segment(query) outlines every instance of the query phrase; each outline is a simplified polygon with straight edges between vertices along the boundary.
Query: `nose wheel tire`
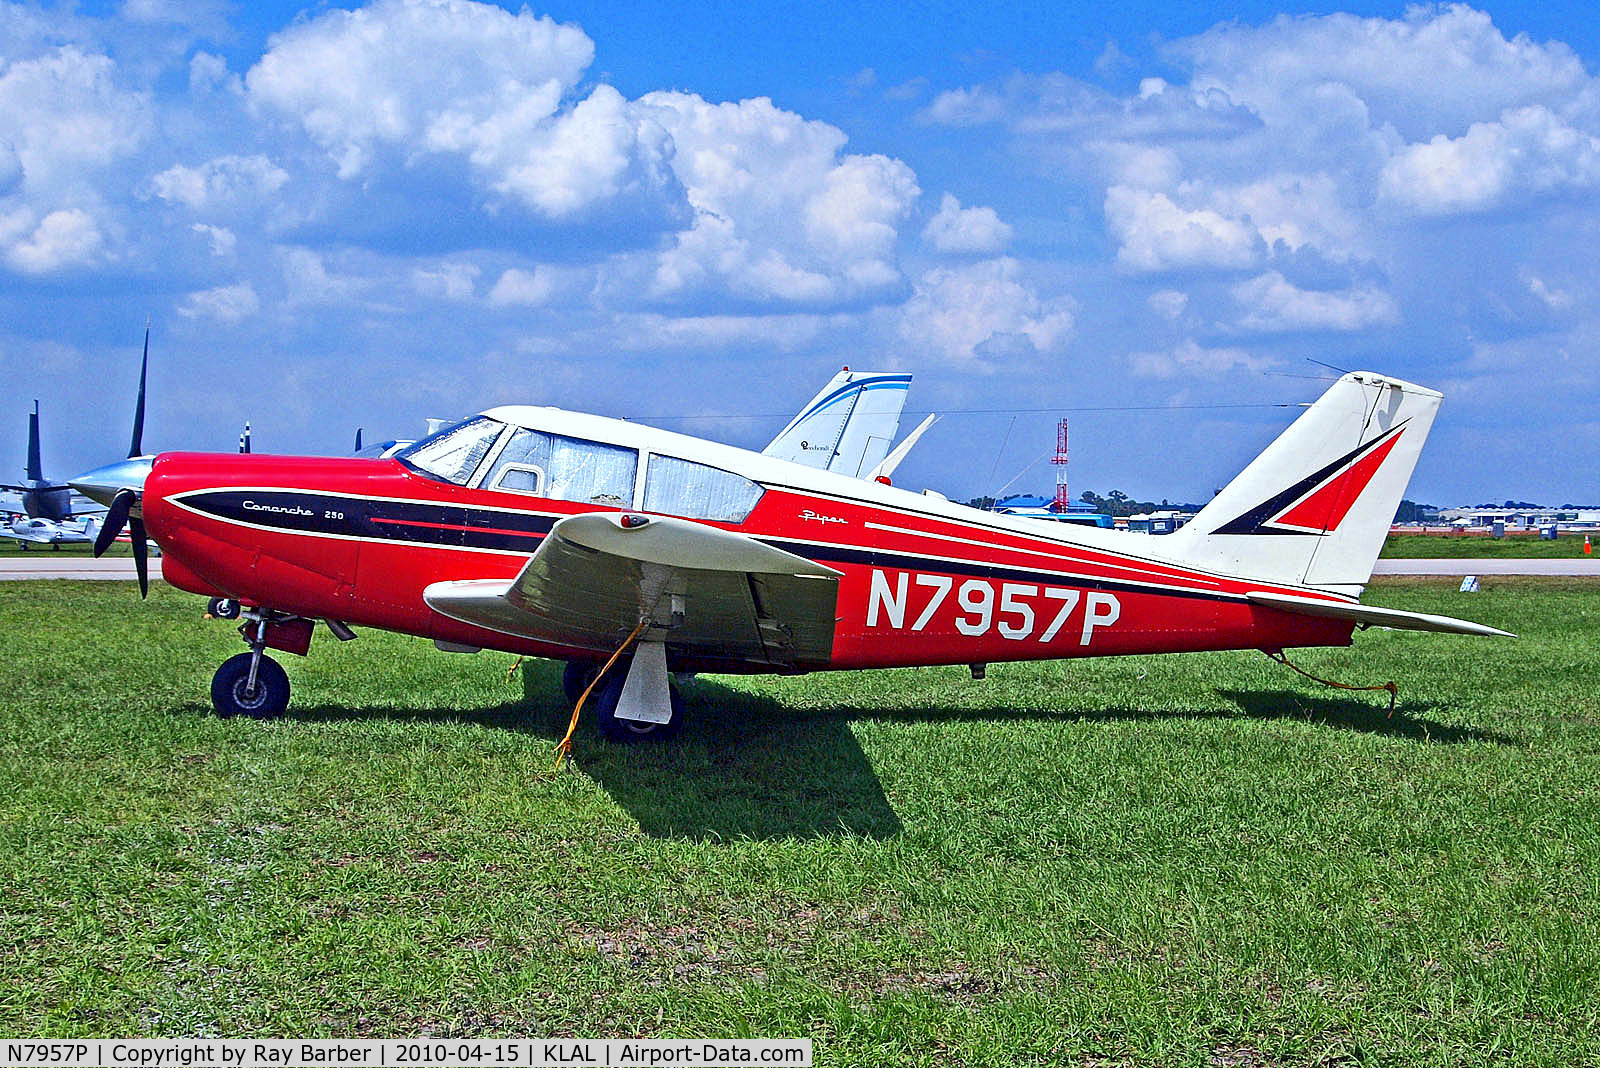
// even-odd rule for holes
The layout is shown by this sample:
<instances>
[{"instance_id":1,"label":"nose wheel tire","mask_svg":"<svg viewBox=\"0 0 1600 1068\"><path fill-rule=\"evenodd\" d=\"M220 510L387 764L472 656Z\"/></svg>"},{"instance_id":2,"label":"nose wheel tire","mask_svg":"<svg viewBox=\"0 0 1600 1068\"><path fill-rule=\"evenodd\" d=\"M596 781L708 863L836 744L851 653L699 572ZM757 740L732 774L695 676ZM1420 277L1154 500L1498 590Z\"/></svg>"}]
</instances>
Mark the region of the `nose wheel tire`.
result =
<instances>
[{"instance_id":1,"label":"nose wheel tire","mask_svg":"<svg viewBox=\"0 0 1600 1068\"><path fill-rule=\"evenodd\" d=\"M276 661L263 655L260 659L253 689L249 682L252 653L246 652L231 657L220 666L213 678L211 692L214 708L220 717L229 718L239 715L257 719L271 719L281 717L287 709L290 697L290 684L284 669Z\"/></svg>"},{"instance_id":2,"label":"nose wheel tire","mask_svg":"<svg viewBox=\"0 0 1600 1068\"><path fill-rule=\"evenodd\" d=\"M601 664L596 662L575 660L566 662L562 677L562 688L568 704L575 705L597 675Z\"/></svg>"},{"instance_id":3,"label":"nose wheel tire","mask_svg":"<svg viewBox=\"0 0 1600 1068\"><path fill-rule=\"evenodd\" d=\"M627 663L617 665L602 683L594 696L597 722L600 732L608 741L618 744L634 744L666 741L674 738L681 730L686 719L684 701L675 683L669 687L671 716L667 723L659 724L619 718L615 714L627 675Z\"/></svg>"}]
</instances>

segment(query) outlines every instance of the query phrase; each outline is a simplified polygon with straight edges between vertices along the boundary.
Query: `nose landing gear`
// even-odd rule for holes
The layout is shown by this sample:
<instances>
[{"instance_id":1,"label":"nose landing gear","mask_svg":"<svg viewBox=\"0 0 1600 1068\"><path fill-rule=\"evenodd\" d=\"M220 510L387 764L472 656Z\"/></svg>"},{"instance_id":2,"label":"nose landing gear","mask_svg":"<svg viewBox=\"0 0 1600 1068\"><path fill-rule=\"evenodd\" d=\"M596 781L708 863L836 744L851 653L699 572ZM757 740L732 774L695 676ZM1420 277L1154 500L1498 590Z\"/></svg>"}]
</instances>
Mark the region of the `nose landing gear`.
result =
<instances>
[{"instance_id":1,"label":"nose landing gear","mask_svg":"<svg viewBox=\"0 0 1600 1068\"><path fill-rule=\"evenodd\" d=\"M281 717L287 709L290 697L290 685L285 671L279 663L256 650L235 655L224 662L215 673L211 686L211 698L217 714L224 719L242 715L258 719L271 719Z\"/></svg>"},{"instance_id":2,"label":"nose landing gear","mask_svg":"<svg viewBox=\"0 0 1600 1068\"><path fill-rule=\"evenodd\" d=\"M264 653L269 645L303 655L310 641L311 621L261 608L248 608L242 613L246 620L238 629L251 650L231 657L222 664L214 675L211 687L212 706L221 718L242 715L257 719L273 719L283 716L290 699L290 683L282 666Z\"/></svg>"}]
</instances>

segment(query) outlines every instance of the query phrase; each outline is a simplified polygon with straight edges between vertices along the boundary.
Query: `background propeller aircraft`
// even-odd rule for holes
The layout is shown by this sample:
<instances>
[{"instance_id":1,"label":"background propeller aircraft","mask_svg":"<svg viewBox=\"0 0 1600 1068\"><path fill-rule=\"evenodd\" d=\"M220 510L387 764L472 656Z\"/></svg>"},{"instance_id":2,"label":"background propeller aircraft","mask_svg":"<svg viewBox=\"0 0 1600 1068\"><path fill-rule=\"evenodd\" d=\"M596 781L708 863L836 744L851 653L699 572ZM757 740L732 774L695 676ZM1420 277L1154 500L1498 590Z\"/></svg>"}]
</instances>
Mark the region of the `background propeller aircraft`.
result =
<instances>
[{"instance_id":1,"label":"background propeller aircraft","mask_svg":"<svg viewBox=\"0 0 1600 1068\"><path fill-rule=\"evenodd\" d=\"M58 521L42 517L17 518L8 528L8 535L18 541L20 547L25 549L31 544L46 544L57 549L63 544L81 544L93 542L100 523L100 516L93 516L78 520L69 519Z\"/></svg>"},{"instance_id":2,"label":"background propeller aircraft","mask_svg":"<svg viewBox=\"0 0 1600 1068\"><path fill-rule=\"evenodd\" d=\"M1484 635L1505 633L1467 621L1365 606L1358 600L1442 398L1437 392L1365 371L1344 375L1181 531L1163 538L1005 517L848 475L625 421L542 407L500 406L435 432L387 459L142 452L144 365L129 458L73 480L82 492L109 505L97 551L129 524L143 592L147 535L165 551L164 577L179 589L242 603L247 649L220 666L211 693L220 715L279 716L289 703L288 678L266 649L306 654L318 619L343 641L364 625L426 637L450 652L487 648L567 660L566 689L575 702L612 660L596 693L600 728L613 740L669 736L684 721L672 673L781 672L992 662L1140 653L1349 645L1354 628L1375 625Z\"/></svg>"},{"instance_id":3,"label":"background propeller aircraft","mask_svg":"<svg viewBox=\"0 0 1600 1068\"><path fill-rule=\"evenodd\" d=\"M73 493L69 484L47 480L42 473L39 403L35 399L34 410L29 416L28 453L25 471L25 481L19 484L0 484L0 489L14 494L21 511L31 518L47 520L52 524L68 523L68 531L81 526L69 522L86 510L97 514L101 508L90 500ZM47 527L30 527L30 529L52 529ZM84 540L68 538L64 540Z\"/></svg>"}]
</instances>

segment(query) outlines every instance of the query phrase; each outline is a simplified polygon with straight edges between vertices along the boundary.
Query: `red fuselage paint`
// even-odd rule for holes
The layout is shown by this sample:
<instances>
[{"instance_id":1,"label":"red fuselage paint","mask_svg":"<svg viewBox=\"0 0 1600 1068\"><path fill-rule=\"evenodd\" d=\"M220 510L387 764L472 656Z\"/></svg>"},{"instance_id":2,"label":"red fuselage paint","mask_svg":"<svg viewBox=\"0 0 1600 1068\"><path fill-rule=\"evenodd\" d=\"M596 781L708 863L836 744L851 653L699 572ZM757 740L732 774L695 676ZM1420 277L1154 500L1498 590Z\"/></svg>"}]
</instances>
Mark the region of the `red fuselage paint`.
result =
<instances>
[{"instance_id":1,"label":"red fuselage paint","mask_svg":"<svg viewBox=\"0 0 1600 1068\"><path fill-rule=\"evenodd\" d=\"M1042 537L974 522L866 501L770 486L744 524L708 523L767 542L841 571L833 648L827 661L793 665L798 670L979 663L1147 653L1351 644L1352 623L1287 613L1245 601L1249 590L1318 595ZM423 476L398 461L170 453L158 457L144 486L143 515L150 534L163 550L165 577L178 588L313 618L326 618L460 644L556 658L589 658L596 654L493 632L445 617L424 604L423 589L439 581L515 578L555 520L583 512L625 510L459 486ZM762 671L770 666L701 659L674 665L689 670Z\"/></svg>"}]
</instances>

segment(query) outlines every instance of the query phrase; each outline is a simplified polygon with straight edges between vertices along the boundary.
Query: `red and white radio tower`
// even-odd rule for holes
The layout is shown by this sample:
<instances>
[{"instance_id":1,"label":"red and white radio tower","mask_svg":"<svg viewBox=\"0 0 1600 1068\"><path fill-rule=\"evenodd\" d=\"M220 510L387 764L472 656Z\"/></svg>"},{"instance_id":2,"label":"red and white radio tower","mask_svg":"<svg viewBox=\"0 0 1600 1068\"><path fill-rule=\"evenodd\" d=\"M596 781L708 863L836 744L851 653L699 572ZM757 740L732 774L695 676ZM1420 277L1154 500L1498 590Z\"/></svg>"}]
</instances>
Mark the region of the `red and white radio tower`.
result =
<instances>
[{"instance_id":1,"label":"red and white radio tower","mask_svg":"<svg viewBox=\"0 0 1600 1068\"><path fill-rule=\"evenodd\" d=\"M1056 512L1065 514L1068 510L1070 502L1067 474L1068 454L1068 420L1064 418L1058 423L1057 448L1050 462L1056 466L1056 487L1053 507Z\"/></svg>"}]
</instances>

